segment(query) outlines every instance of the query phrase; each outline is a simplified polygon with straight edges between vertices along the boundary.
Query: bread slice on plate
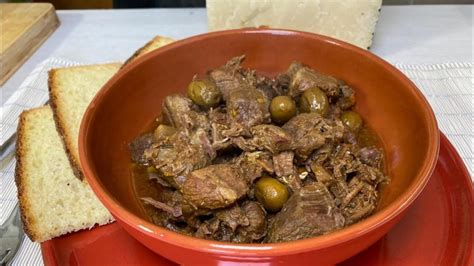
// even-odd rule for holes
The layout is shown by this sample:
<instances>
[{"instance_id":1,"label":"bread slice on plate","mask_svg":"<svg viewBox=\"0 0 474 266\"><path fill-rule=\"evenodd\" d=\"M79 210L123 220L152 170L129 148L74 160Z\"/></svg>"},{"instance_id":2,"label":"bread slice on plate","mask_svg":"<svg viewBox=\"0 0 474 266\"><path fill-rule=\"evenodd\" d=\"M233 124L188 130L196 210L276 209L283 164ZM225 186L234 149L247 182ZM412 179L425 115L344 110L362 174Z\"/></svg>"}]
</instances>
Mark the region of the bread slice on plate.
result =
<instances>
[{"instance_id":1,"label":"bread slice on plate","mask_svg":"<svg viewBox=\"0 0 474 266\"><path fill-rule=\"evenodd\" d=\"M79 160L78 147L78 138L81 121L85 110L96 94L109 79L121 68L122 64L118 63L102 64L63 68L54 69L49 72L49 79L48 83L50 96L50 104L53 110L56 126L62 140L74 173L79 179L83 179L82 171ZM174 40L164 37L158 36L137 51L131 58L126 61L126 64L134 60L140 56L153 50L163 46Z\"/></svg>"},{"instance_id":2,"label":"bread slice on plate","mask_svg":"<svg viewBox=\"0 0 474 266\"><path fill-rule=\"evenodd\" d=\"M49 78L50 104L53 109L57 128L60 135L74 173L79 179L83 180L83 175L80 166L78 148L78 138L80 125L84 112L96 93L120 68L121 64L117 63L115 64L105 64L53 69L49 73Z\"/></svg>"},{"instance_id":3,"label":"bread slice on plate","mask_svg":"<svg viewBox=\"0 0 474 266\"><path fill-rule=\"evenodd\" d=\"M15 178L18 190L19 203L24 230L31 240L37 242L42 242L67 233L90 228L96 225L103 225L113 221L113 217L97 198L87 183L76 178L70 165L54 123L52 109L48 106L25 111L21 114L18 128L17 149L17 160Z\"/></svg>"},{"instance_id":4,"label":"bread slice on plate","mask_svg":"<svg viewBox=\"0 0 474 266\"><path fill-rule=\"evenodd\" d=\"M161 36L157 36L154 38L141 48L136 51L130 58L126 60L122 67L122 68L129 63L133 61L137 58L147 53L157 49L166 45L170 43L174 42L174 40L170 38Z\"/></svg>"}]
</instances>

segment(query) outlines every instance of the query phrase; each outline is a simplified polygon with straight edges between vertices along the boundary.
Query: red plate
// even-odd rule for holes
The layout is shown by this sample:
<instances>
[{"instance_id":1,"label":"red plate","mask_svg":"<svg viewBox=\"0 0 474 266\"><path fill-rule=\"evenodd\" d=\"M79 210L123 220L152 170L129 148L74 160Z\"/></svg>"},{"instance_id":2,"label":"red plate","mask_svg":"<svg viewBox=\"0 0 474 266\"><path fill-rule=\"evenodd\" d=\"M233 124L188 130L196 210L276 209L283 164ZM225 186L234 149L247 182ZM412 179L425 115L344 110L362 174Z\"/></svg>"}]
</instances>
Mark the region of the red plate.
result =
<instances>
[{"instance_id":1,"label":"red plate","mask_svg":"<svg viewBox=\"0 0 474 266\"><path fill-rule=\"evenodd\" d=\"M444 135L441 135L441 143L439 160L433 175L425 189L399 224L384 237L366 250L345 262L341 265L473 265L474 259L473 242L474 238L473 223L473 185L470 177L460 157ZM117 223L93 229L70 234L42 243L41 248L45 265L174 265L174 263L152 252L126 233Z\"/></svg>"}]
</instances>

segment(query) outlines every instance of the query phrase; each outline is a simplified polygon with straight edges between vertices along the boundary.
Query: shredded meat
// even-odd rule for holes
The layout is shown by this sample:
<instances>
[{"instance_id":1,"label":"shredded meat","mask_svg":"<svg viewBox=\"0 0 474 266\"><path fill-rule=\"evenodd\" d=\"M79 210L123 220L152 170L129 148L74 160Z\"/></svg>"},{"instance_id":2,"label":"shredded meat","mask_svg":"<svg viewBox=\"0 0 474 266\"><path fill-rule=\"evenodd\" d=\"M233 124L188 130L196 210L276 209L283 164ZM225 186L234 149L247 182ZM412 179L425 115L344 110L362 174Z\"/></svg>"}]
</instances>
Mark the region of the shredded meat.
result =
<instances>
[{"instance_id":1,"label":"shredded meat","mask_svg":"<svg viewBox=\"0 0 474 266\"><path fill-rule=\"evenodd\" d=\"M340 120L332 120L326 119L315 113L303 113L293 118L284 125L283 129L292 137L293 141L292 147L298 157L304 160L314 151L329 142L339 141L343 137L344 127Z\"/></svg>"},{"instance_id":2,"label":"shredded meat","mask_svg":"<svg viewBox=\"0 0 474 266\"><path fill-rule=\"evenodd\" d=\"M274 154L282 151L289 150L292 142L290 135L286 133L283 129L277 126L273 125L259 125L252 127L250 131L252 136L253 137L246 139L242 137L233 138L233 143L241 149L245 151L266 150Z\"/></svg>"},{"instance_id":3,"label":"shredded meat","mask_svg":"<svg viewBox=\"0 0 474 266\"><path fill-rule=\"evenodd\" d=\"M276 216L273 223L269 229L266 239L267 242L279 242L295 240L325 234L343 227L345 219L340 210L334 203L333 197L323 184L316 182L304 187L292 195L283 208Z\"/></svg>"},{"instance_id":4,"label":"shredded meat","mask_svg":"<svg viewBox=\"0 0 474 266\"><path fill-rule=\"evenodd\" d=\"M351 86L336 78L316 71L298 62L292 63L285 72L270 78L260 74L257 70L244 68L242 64L245 59L243 55L232 58L224 65L208 71L203 78L196 76L193 80L205 80L212 85L212 94L219 100L206 106L191 93L187 96L176 94L165 97L156 129L139 136L129 143L130 156L134 166L134 177L141 175L135 182L149 182L136 187L149 188L152 193L136 191L151 221L160 226L179 233L205 239L238 243L257 243L290 241L327 234L360 221L376 211L379 198L379 186L390 179L384 174L384 154L372 132L363 124L357 131L345 125L340 117L347 111L352 111L356 101L356 91ZM276 118L273 104L270 112L270 105L275 96L298 103L305 90L318 87L327 96L328 112L323 116L317 113L302 113L298 106L291 118L283 125L271 121Z\"/></svg>"}]
</instances>

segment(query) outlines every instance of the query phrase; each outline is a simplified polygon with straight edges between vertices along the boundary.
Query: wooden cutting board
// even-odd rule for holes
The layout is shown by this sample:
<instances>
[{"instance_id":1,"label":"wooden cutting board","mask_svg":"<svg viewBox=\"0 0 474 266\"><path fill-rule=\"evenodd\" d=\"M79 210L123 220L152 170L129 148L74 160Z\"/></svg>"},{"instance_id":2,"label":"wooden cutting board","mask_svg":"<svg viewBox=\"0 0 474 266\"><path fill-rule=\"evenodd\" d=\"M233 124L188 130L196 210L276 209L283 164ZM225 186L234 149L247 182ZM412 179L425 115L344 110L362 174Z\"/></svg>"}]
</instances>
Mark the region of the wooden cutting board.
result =
<instances>
[{"instance_id":1,"label":"wooden cutting board","mask_svg":"<svg viewBox=\"0 0 474 266\"><path fill-rule=\"evenodd\" d=\"M2 3L0 6L0 83L1 86L36 50L50 35L59 25L59 20L52 4L46 3Z\"/></svg>"}]
</instances>

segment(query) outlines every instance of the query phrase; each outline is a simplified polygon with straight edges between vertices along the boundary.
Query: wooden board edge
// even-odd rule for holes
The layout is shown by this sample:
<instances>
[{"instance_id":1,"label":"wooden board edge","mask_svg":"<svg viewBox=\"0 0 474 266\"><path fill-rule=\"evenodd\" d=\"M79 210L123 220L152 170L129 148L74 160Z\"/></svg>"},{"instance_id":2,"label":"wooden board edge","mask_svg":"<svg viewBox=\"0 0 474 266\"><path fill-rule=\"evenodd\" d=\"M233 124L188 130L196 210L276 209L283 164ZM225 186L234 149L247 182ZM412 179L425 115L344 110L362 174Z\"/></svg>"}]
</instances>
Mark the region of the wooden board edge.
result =
<instances>
[{"instance_id":1,"label":"wooden board edge","mask_svg":"<svg viewBox=\"0 0 474 266\"><path fill-rule=\"evenodd\" d=\"M2 85L15 73L18 68L22 66L27 59L31 57L31 56L49 37L59 26L60 22L53 6L49 15L46 15L51 18L47 18L47 24L51 24L51 27L44 27L44 30L39 31L36 35L29 39L28 41L31 41L37 38L38 40L34 46L33 46L21 55L22 51L18 49L15 55L11 57L13 60L17 59L17 63L10 69L3 73L0 69L0 85ZM3 66L7 63L1 59L0 62Z\"/></svg>"}]
</instances>

